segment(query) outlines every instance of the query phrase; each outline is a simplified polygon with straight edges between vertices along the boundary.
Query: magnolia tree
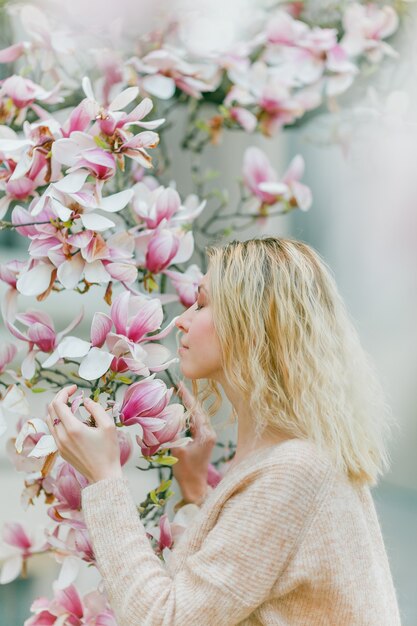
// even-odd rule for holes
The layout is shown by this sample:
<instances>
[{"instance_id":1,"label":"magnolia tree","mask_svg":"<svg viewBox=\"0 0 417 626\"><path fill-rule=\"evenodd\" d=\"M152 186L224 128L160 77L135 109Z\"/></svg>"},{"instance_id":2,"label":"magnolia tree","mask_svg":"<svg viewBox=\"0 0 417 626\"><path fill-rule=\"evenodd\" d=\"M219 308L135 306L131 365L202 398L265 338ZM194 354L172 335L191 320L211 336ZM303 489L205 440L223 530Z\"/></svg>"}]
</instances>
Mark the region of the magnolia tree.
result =
<instances>
[{"instance_id":1,"label":"magnolia tree","mask_svg":"<svg viewBox=\"0 0 417 626\"><path fill-rule=\"evenodd\" d=\"M25 572L27 560L35 554L48 553L61 564L51 599L38 598L24 626L47 624L115 625L115 620L101 586L82 598L74 585L81 562L93 567L96 561L81 510L81 492L88 480L60 457L45 421L46 410L32 413L31 394L50 396L65 384L76 382L79 390L70 407L85 422L84 396L101 401L118 425L121 464L125 464L133 453L132 426L145 469L158 469L158 484L137 508L156 552L164 560L195 511L194 505L184 506L170 523L165 510L171 491L173 457L169 448L186 445L192 439L183 405L171 401L175 384L169 368L177 360L161 342L175 326L163 311L166 303L178 301L186 308L195 302L196 288L204 270L203 244L270 216L309 209L312 199L310 189L302 183L304 159L298 154L281 177L261 149L249 145L243 156L239 205L230 213L225 190L206 187L213 174L203 170L201 158L208 143L221 146L223 128L272 136L328 105L332 108L360 73L397 54L386 40L398 29L398 15L390 3L349 3L316 21L301 1L259 10L242 38L200 58L181 41L179 22L166 15L165 24L110 48L87 43L82 32L50 10L44 13L33 5L11 4L5 19L22 37L0 51L3 76L0 87L0 229L16 231L24 240L27 253L0 266L0 280L8 284L1 310L9 341L0 345L0 434L16 430L7 443L7 453L16 470L24 473L21 501L24 509L42 500L49 520L39 541L16 522L3 527L3 540L10 548L2 567L0 581L6 584ZM80 310L66 329L58 329L42 305L51 293L71 290L81 294L94 290L98 307L89 321L89 337L77 332L84 313ZM170 177L170 148L163 136L173 123L173 110L182 106L186 120L181 149L192 155L194 189L178 189ZM214 487L221 478L221 463L210 465L207 480ZM28 308L26 298L37 298L37 308ZM232 443L219 463L233 455ZM200 265L191 263L195 251Z\"/></svg>"}]
</instances>

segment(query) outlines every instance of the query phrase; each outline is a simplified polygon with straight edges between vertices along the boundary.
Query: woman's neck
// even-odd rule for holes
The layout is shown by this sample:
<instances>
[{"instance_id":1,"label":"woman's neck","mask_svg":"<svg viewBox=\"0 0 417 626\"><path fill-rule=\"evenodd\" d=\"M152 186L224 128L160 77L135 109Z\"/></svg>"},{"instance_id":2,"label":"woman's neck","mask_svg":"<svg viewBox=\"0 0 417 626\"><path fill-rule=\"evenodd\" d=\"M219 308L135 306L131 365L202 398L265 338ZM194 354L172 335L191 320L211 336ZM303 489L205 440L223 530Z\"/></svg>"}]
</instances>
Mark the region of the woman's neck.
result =
<instances>
[{"instance_id":1,"label":"woman's neck","mask_svg":"<svg viewBox=\"0 0 417 626\"><path fill-rule=\"evenodd\" d=\"M242 397L242 394L232 389L222 381L222 386L228 399L232 405L237 415L238 421L238 431L236 452L231 462L229 467L238 463L251 453L257 450L262 450L292 438L288 434L267 428L257 439L256 434L256 418L250 408L246 399Z\"/></svg>"}]
</instances>

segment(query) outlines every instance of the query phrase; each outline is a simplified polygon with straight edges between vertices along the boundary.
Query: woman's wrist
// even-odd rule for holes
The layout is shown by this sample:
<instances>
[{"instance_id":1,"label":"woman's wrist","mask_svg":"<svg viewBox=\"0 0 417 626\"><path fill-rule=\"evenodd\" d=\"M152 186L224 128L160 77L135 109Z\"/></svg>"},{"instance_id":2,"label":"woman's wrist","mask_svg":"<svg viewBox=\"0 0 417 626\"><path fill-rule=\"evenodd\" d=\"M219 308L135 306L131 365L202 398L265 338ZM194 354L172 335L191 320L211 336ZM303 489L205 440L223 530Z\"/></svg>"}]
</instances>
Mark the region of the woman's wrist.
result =
<instances>
[{"instance_id":1,"label":"woman's wrist","mask_svg":"<svg viewBox=\"0 0 417 626\"><path fill-rule=\"evenodd\" d=\"M206 484L200 486L184 488L181 488L182 498L183 502L187 504L190 503L200 505L206 497L208 489L208 485Z\"/></svg>"},{"instance_id":2,"label":"woman's wrist","mask_svg":"<svg viewBox=\"0 0 417 626\"><path fill-rule=\"evenodd\" d=\"M102 472L95 472L91 478L89 482L94 483L110 478L123 478L123 473L121 467L114 467L116 468L105 470L100 471Z\"/></svg>"}]
</instances>

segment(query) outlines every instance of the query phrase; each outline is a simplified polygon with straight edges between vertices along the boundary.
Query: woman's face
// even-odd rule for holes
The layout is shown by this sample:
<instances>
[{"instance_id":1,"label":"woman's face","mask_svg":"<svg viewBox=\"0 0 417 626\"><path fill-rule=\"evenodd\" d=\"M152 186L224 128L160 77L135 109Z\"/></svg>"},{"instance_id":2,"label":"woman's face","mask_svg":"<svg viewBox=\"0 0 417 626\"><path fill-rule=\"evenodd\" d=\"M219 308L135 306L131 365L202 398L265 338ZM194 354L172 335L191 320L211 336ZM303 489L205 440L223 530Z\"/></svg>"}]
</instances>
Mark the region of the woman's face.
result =
<instances>
[{"instance_id":1,"label":"woman's face","mask_svg":"<svg viewBox=\"0 0 417 626\"><path fill-rule=\"evenodd\" d=\"M208 379L219 380L222 372L220 344L214 326L208 291L208 273L202 279L198 289L197 302L187 309L176 321L176 325L183 334L180 341L181 345L178 351L181 371L186 378L193 379Z\"/></svg>"}]
</instances>

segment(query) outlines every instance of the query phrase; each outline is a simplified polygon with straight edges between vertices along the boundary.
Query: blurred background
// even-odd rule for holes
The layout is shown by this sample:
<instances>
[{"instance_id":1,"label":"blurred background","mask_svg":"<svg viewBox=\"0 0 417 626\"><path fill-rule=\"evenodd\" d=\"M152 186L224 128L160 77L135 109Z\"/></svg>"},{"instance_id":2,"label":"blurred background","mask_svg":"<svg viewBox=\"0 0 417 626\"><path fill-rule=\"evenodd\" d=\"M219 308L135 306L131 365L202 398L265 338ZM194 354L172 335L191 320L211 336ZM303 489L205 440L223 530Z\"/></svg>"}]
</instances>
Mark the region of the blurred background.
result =
<instances>
[{"instance_id":1,"label":"blurred background","mask_svg":"<svg viewBox=\"0 0 417 626\"><path fill-rule=\"evenodd\" d=\"M341 109L329 114L319 114L297 128L289 129L272 139L225 131L220 146L207 148L203 164L222 173L215 185L229 189L231 204L237 201L236 179L240 177L243 151L250 145L259 145L267 154L280 173L295 154L302 153L306 164L305 182L312 188L314 201L309 213L295 212L283 217L270 219L239 235L242 240L257 234L287 235L300 239L315 247L332 270L366 350L373 358L398 424L391 445L391 469L373 492L396 587L404 626L417 626L417 324L417 41L415 37L417 22L415 16L406 20L394 44L401 51L399 60L391 61L346 95ZM31 601L42 595L50 596L51 583L57 577L58 565L49 558L35 557L29 564L28 576L0 588L0 626L21 626L28 617ZM12 467L4 451L7 438L15 434L12 423L0 442L0 525L7 521L30 522L34 528L46 520L46 507L39 502L26 514L20 506L23 478ZM52 294L41 306L52 315L57 329L64 328L83 305L86 311L84 333L88 334L87 322L97 306L97 293L92 290L85 297L75 293ZM172 154L172 176L182 197L193 191L189 156L181 153L179 146L183 131L184 113L178 108L174 125L167 138ZM153 473L137 471L138 451L125 468L135 499L138 503L155 484ZM25 256L26 240L11 232L0 233L0 263ZM219 438L224 441L234 438L236 425L223 426L230 410L225 406L219 416ZM233 9L225 13L220 32L226 37L233 37ZM77 584L82 591L93 587L95 579L91 569L82 573ZM196 20L201 27L202 17L185 10L187 33ZM43 411L47 398L35 397L34 411ZM207 30L219 37L211 15ZM0 321L0 341L8 336ZM179 305L170 305L172 314L181 312ZM0 282L0 298L6 287ZM149 4L149 16L155 17ZM175 342L172 336L170 341L175 351Z\"/></svg>"}]
</instances>

